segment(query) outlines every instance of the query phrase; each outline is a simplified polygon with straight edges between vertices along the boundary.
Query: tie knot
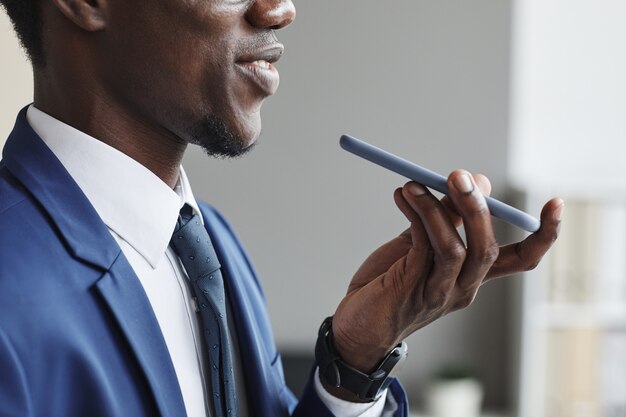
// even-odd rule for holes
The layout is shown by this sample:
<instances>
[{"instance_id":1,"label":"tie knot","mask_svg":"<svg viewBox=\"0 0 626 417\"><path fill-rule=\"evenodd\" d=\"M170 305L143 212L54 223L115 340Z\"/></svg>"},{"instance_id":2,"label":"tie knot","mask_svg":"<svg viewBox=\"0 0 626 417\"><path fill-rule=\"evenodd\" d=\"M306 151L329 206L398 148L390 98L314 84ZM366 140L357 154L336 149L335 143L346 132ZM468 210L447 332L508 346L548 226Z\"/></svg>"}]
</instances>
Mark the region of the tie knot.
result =
<instances>
[{"instance_id":1,"label":"tie knot","mask_svg":"<svg viewBox=\"0 0 626 417\"><path fill-rule=\"evenodd\" d=\"M181 260L189 276L193 281L210 275L221 267L207 231L202 224L198 215L194 215L190 206L186 204L181 210L179 218L171 240L170 244Z\"/></svg>"},{"instance_id":2,"label":"tie knot","mask_svg":"<svg viewBox=\"0 0 626 417\"><path fill-rule=\"evenodd\" d=\"M194 217L192 208L189 204L185 204L181 209L179 213L179 217L175 228L175 232L179 230L184 226Z\"/></svg>"}]
</instances>

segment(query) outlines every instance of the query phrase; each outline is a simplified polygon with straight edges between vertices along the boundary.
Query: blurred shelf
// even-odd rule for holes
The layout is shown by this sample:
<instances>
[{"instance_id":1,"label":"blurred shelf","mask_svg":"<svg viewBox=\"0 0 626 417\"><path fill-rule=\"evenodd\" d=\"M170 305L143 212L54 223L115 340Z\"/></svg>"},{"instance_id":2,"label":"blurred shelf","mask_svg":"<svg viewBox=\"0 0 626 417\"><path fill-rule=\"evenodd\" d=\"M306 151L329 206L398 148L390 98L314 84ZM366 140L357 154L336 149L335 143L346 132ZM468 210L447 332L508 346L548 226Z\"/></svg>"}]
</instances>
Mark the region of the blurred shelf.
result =
<instances>
[{"instance_id":1,"label":"blurred shelf","mask_svg":"<svg viewBox=\"0 0 626 417\"><path fill-rule=\"evenodd\" d=\"M604 178L601 182L602 186L598 187L599 179L580 178L569 177L558 179L551 178L551 181L545 181L545 178L530 180L527 178L521 179L511 178L511 185L513 190L519 193L523 190L532 190L532 196L543 200L557 196L566 200L566 203L572 201L599 201L607 203L616 203L621 204L626 203L626 182L621 178Z\"/></svg>"},{"instance_id":2,"label":"blurred shelf","mask_svg":"<svg viewBox=\"0 0 626 417\"><path fill-rule=\"evenodd\" d=\"M508 414L492 413L486 413L481 416L482 417L509 417L509 415ZM410 413L410 417L431 417L426 414L412 413Z\"/></svg>"},{"instance_id":3,"label":"blurred shelf","mask_svg":"<svg viewBox=\"0 0 626 417\"><path fill-rule=\"evenodd\" d=\"M623 254L626 249L626 205L625 194L621 192L620 197L579 195L574 201L566 195L567 207L559 241L537 269L527 272L521 286L520 343L520 360L518 366L520 374L516 414L521 416L544 417L584 415L600 415L613 406L623 407L626 384L626 280L626 265ZM527 210L536 210L540 200L534 189L519 206ZM596 187L596 191L607 192L601 187Z\"/></svg>"},{"instance_id":4,"label":"blurred shelf","mask_svg":"<svg viewBox=\"0 0 626 417\"><path fill-rule=\"evenodd\" d=\"M548 305L538 306L531 311L531 316L535 325L542 328L563 328L563 329L596 327L607 328L626 328L626 305L622 304L615 305L585 304L556 304Z\"/></svg>"}]
</instances>

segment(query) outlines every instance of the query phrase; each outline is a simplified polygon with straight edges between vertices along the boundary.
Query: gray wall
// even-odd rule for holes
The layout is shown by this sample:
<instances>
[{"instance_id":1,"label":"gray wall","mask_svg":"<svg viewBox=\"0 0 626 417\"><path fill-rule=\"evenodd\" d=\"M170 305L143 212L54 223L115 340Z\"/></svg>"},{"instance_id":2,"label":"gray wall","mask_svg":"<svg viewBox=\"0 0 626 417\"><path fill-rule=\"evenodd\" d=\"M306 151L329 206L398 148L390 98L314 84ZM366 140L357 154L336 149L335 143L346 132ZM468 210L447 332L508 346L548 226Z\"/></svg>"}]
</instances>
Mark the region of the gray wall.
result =
<instances>
[{"instance_id":1,"label":"gray wall","mask_svg":"<svg viewBox=\"0 0 626 417\"><path fill-rule=\"evenodd\" d=\"M504 191L506 170L509 67L510 5L508 1L478 0L470 2L455 0L377 2L369 0L297 1L297 21L280 35L288 50L278 65L282 79L280 92L263 106L264 133L256 150L242 160L219 161L206 158L198 149L190 149L185 162L197 196L217 206L229 218L250 252L264 284L277 341L282 349L312 351L317 329L323 317L332 314L356 268L372 250L406 228L405 220L393 204L392 191L405 181L340 151L337 141L341 132L356 135L444 173L460 167L489 174L496 190ZM410 360L402 376L413 402L418 402L425 378L441 364L452 363L474 366L485 380L489 403L499 407L507 404L507 283L503 281L487 285L471 308L443 319L410 337Z\"/></svg>"}]
</instances>

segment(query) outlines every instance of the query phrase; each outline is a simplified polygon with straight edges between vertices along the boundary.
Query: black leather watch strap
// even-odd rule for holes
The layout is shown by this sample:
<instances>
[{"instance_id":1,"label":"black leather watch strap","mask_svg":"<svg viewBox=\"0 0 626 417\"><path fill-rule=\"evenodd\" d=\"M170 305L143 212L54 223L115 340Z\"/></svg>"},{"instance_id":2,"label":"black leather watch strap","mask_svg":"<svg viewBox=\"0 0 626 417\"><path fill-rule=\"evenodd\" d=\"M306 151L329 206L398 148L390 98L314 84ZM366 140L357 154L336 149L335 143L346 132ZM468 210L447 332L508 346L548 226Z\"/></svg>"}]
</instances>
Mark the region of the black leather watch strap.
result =
<instances>
[{"instance_id":1,"label":"black leather watch strap","mask_svg":"<svg viewBox=\"0 0 626 417\"><path fill-rule=\"evenodd\" d=\"M329 385L343 388L356 395L360 400L373 401L377 399L382 391L389 385L392 379L389 373L396 371L400 363L407 357L407 348L404 342L396 346L381 363L375 371L370 374L366 374L346 364L335 351L332 330L332 317L328 317L322 324L319 330L315 353L320 372L320 377Z\"/></svg>"}]
</instances>

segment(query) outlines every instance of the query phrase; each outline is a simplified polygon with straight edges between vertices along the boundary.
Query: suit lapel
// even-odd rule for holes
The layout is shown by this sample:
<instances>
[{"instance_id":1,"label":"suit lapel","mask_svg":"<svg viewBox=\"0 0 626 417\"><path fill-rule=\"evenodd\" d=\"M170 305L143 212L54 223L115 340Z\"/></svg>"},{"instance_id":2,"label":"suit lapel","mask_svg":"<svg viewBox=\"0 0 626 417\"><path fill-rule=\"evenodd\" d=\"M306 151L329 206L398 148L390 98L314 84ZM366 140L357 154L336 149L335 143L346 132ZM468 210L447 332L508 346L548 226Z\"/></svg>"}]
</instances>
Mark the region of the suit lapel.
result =
<instances>
[{"instance_id":1,"label":"suit lapel","mask_svg":"<svg viewBox=\"0 0 626 417\"><path fill-rule=\"evenodd\" d=\"M19 114L14 128L3 150L3 163L41 205L65 242L71 255L104 273L95 286L115 318L141 366L162 416L170 417L186 415L182 396L171 360L156 318L141 284L115 241L93 207L60 162L32 129L26 119L26 107Z\"/></svg>"},{"instance_id":2,"label":"suit lapel","mask_svg":"<svg viewBox=\"0 0 626 417\"><path fill-rule=\"evenodd\" d=\"M176 375L158 323L141 285L130 265L121 253L111 267L95 285L109 307L126 337L142 368L153 393L162 416L185 416L185 408Z\"/></svg>"}]
</instances>

